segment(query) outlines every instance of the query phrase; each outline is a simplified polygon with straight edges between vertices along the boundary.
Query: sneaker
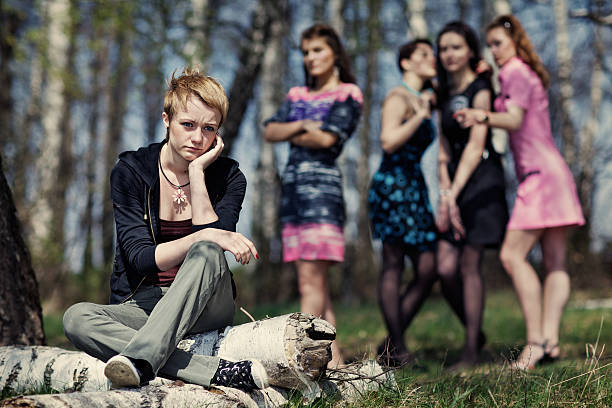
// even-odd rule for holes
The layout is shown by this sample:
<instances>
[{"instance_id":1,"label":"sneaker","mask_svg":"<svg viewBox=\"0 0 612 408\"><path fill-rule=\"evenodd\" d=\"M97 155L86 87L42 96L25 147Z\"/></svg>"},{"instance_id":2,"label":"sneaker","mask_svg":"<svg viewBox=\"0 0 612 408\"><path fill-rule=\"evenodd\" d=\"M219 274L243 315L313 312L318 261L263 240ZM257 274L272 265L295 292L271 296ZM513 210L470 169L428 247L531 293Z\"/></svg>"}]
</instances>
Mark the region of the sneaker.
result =
<instances>
[{"instance_id":1,"label":"sneaker","mask_svg":"<svg viewBox=\"0 0 612 408\"><path fill-rule=\"evenodd\" d=\"M216 385L236 388L240 388L244 390L262 389L269 386L269 382L267 373L264 367L259 361L254 359L235 362L220 359L219 365L217 370L211 381L211 385Z\"/></svg>"},{"instance_id":2,"label":"sneaker","mask_svg":"<svg viewBox=\"0 0 612 408\"><path fill-rule=\"evenodd\" d=\"M140 386L140 380L141 376L139 371L134 364L128 357L121 355L116 355L107 361L104 369L104 373L111 383L111 388L136 387Z\"/></svg>"}]
</instances>

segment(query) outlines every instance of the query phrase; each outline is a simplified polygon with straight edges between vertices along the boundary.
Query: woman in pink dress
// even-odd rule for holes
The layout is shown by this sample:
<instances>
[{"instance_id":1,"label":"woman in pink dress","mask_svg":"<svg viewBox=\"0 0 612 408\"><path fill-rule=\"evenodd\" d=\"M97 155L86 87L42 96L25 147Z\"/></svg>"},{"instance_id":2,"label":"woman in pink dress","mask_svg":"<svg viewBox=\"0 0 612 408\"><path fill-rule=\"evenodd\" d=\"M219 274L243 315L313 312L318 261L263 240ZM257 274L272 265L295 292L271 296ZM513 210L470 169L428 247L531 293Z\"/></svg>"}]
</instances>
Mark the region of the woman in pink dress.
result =
<instances>
[{"instance_id":1,"label":"woman in pink dress","mask_svg":"<svg viewBox=\"0 0 612 408\"><path fill-rule=\"evenodd\" d=\"M512 279L525 318L527 343L516 361L516 366L521 369L531 369L539 362L556 359L560 356L559 341L559 329L562 313L570 293L570 279L565 269L566 233L569 227L584 225L584 220L572 174L555 145L551 132L547 97L548 75L519 21L513 15L499 16L488 26L486 38L500 72L501 93L495 100L495 112L478 109L464 109L456 112L455 117L465 127L485 123L489 126L506 129L509 133L510 147L514 157L516 174L520 182L514 207L500 254L502 264ZM529 252L538 240L541 245L545 275L542 285L536 272L526 259Z\"/></svg>"}]
</instances>

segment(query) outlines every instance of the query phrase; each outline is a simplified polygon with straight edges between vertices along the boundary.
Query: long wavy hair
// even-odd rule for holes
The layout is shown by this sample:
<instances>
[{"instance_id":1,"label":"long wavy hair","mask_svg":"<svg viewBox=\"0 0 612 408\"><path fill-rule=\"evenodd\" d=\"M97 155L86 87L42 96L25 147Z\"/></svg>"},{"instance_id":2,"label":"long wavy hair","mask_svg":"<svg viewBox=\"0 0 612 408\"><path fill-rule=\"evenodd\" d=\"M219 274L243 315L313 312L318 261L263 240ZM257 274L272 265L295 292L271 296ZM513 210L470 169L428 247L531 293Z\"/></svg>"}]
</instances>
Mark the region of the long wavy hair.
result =
<instances>
[{"instance_id":1,"label":"long wavy hair","mask_svg":"<svg viewBox=\"0 0 612 408\"><path fill-rule=\"evenodd\" d=\"M356 79L352 72L348 55L345 50L337 33L331 26L321 23L316 23L302 32L300 40L300 45L305 39L323 38L333 51L335 58L334 66L338 68L339 77L341 82L348 83L356 83ZM303 67L304 70L306 86L310 88L314 87L315 83L315 79L309 75L305 65Z\"/></svg>"},{"instance_id":2,"label":"long wavy hair","mask_svg":"<svg viewBox=\"0 0 612 408\"><path fill-rule=\"evenodd\" d=\"M537 54L525 30L517 18L512 15L502 15L493 20L486 28L487 32L495 28L503 28L512 40L516 49L518 57L522 60L537 74L546 89L549 85L549 75Z\"/></svg>"},{"instance_id":3,"label":"long wavy hair","mask_svg":"<svg viewBox=\"0 0 612 408\"><path fill-rule=\"evenodd\" d=\"M442 64L440 56L440 40L443 35L450 32L457 34L463 37L472 53L472 55L468 62L470 69L475 72L478 64L481 59L480 44L477 34L470 26L460 21L453 21L446 24L439 33L436 40L437 53L436 60L436 64L438 84L438 106L448 98L450 89L450 79L448 73ZM490 73L486 72L478 75L483 76L490 77Z\"/></svg>"}]
</instances>

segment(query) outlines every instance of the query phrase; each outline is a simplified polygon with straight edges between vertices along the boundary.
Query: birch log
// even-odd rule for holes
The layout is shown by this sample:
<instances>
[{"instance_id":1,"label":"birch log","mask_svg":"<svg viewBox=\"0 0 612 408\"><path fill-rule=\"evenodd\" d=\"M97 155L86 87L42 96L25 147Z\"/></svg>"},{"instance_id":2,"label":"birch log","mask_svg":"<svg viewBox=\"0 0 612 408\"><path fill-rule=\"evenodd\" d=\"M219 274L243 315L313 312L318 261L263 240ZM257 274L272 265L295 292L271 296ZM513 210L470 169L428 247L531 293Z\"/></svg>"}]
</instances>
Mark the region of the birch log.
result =
<instances>
[{"instance_id":1,"label":"birch log","mask_svg":"<svg viewBox=\"0 0 612 408\"><path fill-rule=\"evenodd\" d=\"M180 342L178 347L193 354L216 355L229 360L242 360L255 357L263 364L270 378L270 385L299 390L309 395L318 394L320 390L316 381L325 371L327 363L331 358L330 344L335 337L335 328L326 321L307 314L296 313L226 328L222 333L210 332L189 337ZM0 390L16 392L27 389L37 388L52 389L60 392L73 391L105 391L110 388L103 373L104 363L82 352L69 351L51 347L41 347L9 346L0 348ZM171 381L157 378L153 384L166 384Z\"/></svg>"}]
</instances>

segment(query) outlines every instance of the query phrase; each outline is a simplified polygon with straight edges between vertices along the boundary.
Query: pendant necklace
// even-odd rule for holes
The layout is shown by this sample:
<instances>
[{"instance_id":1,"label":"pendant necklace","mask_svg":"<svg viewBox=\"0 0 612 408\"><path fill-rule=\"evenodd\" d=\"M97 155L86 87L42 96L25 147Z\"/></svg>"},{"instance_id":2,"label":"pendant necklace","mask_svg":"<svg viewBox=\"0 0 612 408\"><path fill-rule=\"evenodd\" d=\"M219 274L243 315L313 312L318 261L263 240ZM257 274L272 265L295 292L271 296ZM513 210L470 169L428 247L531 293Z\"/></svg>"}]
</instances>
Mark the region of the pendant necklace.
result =
<instances>
[{"instance_id":1,"label":"pendant necklace","mask_svg":"<svg viewBox=\"0 0 612 408\"><path fill-rule=\"evenodd\" d=\"M177 185L171 182L165 173L161 164L161 150L158 158L158 162L160 170L166 181L176 189L177 189L173 196L173 201L176 205L180 205L187 202L187 196L185 192L182 188L187 186L191 183L189 182L182 185Z\"/></svg>"}]
</instances>

